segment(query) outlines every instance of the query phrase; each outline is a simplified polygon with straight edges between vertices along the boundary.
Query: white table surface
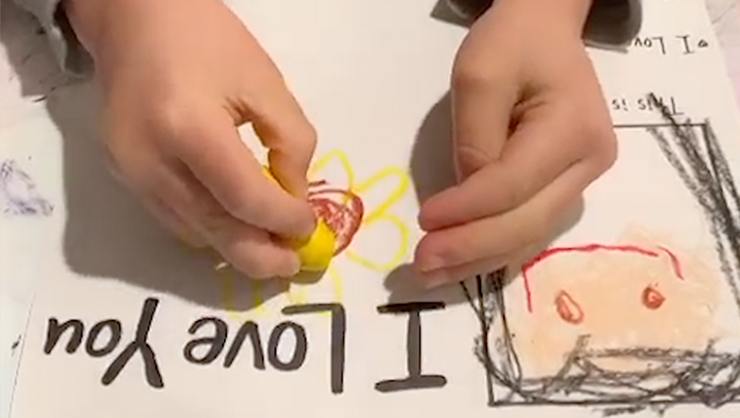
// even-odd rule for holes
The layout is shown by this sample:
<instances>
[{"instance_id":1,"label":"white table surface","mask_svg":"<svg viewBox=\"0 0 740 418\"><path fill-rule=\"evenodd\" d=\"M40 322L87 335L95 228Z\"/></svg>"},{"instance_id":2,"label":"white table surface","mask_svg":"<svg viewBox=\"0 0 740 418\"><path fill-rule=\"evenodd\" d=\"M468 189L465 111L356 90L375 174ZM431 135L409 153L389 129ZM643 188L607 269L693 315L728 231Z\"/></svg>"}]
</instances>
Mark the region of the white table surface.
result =
<instances>
[{"instance_id":1,"label":"white table surface","mask_svg":"<svg viewBox=\"0 0 740 418\"><path fill-rule=\"evenodd\" d=\"M48 117L44 98L53 96L56 89L74 89L73 81L61 73L53 60L44 36L38 30L33 19L20 11L8 0L1 0L0 27L0 141L4 140L2 133L20 121L34 117ZM0 277L0 418L5 418L14 380L19 351L17 347L24 329L27 315L33 297L35 282L15 277ZM728 72L734 83L735 94L740 104L740 0L707 0L707 5L725 54Z\"/></svg>"}]
</instances>

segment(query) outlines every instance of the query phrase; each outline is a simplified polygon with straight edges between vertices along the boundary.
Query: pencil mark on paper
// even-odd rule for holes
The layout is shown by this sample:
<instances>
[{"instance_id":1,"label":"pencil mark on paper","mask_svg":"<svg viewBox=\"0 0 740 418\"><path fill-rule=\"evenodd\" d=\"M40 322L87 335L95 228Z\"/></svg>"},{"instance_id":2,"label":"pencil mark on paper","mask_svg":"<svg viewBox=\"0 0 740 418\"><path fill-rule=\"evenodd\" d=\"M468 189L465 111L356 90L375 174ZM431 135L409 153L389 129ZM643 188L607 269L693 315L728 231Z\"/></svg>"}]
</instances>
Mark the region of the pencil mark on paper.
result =
<instances>
[{"instance_id":1,"label":"pencil mark on paper","mask_svg":"<svg viewBox=\"0 0 740 418\"><path fill-rule=\"evenodd\" d=\"M485 368L488 403L490 407L555 405L597 407L606 416L635 413L648 409L660 412L678 404L701 404L709 408L720 408L727 404L740 402L740 348L727 344L710 324L710 306L718 302L706 283L699 286L696 281L714 282L729 290L729 310L740 319L740 196L728 162L709 123L679 122L651 94L650 99L661 112L664 123L648 125L621 125L617 129L643 129L655 140L662 154L700 209L713 242L718 274L714 276L692 274L680 255L664 247L613 246L588 243L580 247L550 249L523 267L526 314L536 314L541 307L549 310L551 321L560 320L561 344L567 344L560 353L549 343L527 346L525 337L520 338L521 328L511 328L516 320L506 315L510 312L503 289L507 274L504 270L477 277L472 284L462 284L462 290L480 325L474 352ZM603 270L597 274L619 276L625 267L648 272L641 280L622 281L629 284L619 295L594 301L584 296L585 289L560 289L551 280L541 293L533 291L530 274L548 274L548 264L566 258ZM611 316L633 315L631 324L645 333L634 338L613 324L611 340L601 338L611 325L602 321L601 328L582 330L591 314L613 298L629 307ZM670 316L663 317L676 326L640 323L670 311ZM673 303L677 299L701 302L692 307L687 303Z\"/></svg>"},{"instance_id":2,"label":"pencil mark on paper","mask_svg":"<svg viewBox=\"0 0 740 418\"><path fill-rule=\"evenodd\" d=\"M0 199L3 205L3 213L7 215L36 216L48 216L52 214L53 210L53 206L43 197L39 193L34 181L19 165L15 160L5 160L0 165Z\"/></svg>"}]
</instances>

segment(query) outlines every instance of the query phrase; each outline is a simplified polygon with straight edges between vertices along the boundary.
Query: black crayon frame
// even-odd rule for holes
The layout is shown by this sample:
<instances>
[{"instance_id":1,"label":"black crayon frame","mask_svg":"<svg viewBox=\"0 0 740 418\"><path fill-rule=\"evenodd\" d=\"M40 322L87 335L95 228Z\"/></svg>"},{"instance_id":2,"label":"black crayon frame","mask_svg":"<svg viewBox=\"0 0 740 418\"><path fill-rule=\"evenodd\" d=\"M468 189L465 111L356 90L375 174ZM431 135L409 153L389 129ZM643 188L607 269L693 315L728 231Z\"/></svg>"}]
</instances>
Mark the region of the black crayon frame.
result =
<instances>
[{"instance_id":1,"label":"black crayon frame","mask_svg":"<svg viewBox=\"0 0 740 418\"><path fill-rule=\"evenodd\" d=\"M502 291L507 273L502 270L475 278L472 284L461 284L462 289L480 324L480 335L476 341L476 354L485 368L489 407L521 406L579 406L611 408L616 412L635 412L648 407L663 408L680 404L702 404L714 409L730 403L740 403L740 353L716 352L711 345L701 352L653 349L628 349L597 353L587 350L585 339L578 342L558 374L545 379L527 379L521 377L517 355L507 323L505 299ZM703 211L709 228L716 242L716 253L724 276L731 290L740 317L740 198L727 162L708 121L703 123L677 122L651 94L651 99L661 111L665 123L653 124L617 125L616 130L644 129L655 139L667 161L676 171ZM616 356L662 361L663 366L648 371L615 373L600 368L588 360L595 357ZM640 383L655 377L667 379L668 384L657 389L640 387ZM500 333L494 348L490 334L497 326Z\"/></svg>"}]
</instances>

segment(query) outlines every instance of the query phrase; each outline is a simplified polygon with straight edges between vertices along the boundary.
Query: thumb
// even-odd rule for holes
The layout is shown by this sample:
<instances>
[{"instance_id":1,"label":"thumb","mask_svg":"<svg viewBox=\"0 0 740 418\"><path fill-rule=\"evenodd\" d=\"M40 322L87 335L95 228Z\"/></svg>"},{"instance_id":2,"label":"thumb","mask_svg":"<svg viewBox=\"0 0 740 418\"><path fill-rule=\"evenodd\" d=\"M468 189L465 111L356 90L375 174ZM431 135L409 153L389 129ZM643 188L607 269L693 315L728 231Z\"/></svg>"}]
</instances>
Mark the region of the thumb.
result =
<instances>
[{"instance_id":1,"label":"thumb","mask_svg":"<svg viewBox=\"0 0 740 418\"><path fill-rule=\"evenodd\" d=\"M255 131L263 145L269 149L268 158L271 170L283 187L292 195L303 198L307 195L308 189L307 173L316 147L317 138L315 130L303 112L300 106L280 77L268 93L264 95L265 99L260 105L253 109L252 120Z\"/></svg>"},{"instance_id":2,"label":"thumb","mask_svg":"<svg viewBox=\"0 0 740 418\"><path fill-rule=\"evenodd\" d=\"M459 180L463 180L490 163L498 159L508 138L512 112L517 100L518 90L515 83L505 77L485 73L486 66L476 66L468 67L462 66L455 71L452 82L452 98L454 154Z\"/></svg>"}]
</instances>

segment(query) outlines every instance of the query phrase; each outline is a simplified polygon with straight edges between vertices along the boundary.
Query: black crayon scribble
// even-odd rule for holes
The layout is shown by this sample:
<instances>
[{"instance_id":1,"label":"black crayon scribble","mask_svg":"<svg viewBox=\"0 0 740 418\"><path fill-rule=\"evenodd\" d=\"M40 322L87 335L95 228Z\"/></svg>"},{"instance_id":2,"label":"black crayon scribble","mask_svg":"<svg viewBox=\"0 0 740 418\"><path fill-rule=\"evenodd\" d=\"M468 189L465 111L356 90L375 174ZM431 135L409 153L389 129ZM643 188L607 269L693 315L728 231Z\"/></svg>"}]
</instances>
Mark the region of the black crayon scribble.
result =
<instances>
[{"instance_id":1,"label":"black crayon scribble","mask_svg":"<svg viewBox=\"0 0 740 418\"><path fill-rule=\"evenodd\" d=\"M48 216L52 214L53 210L53 206L37 192L35 183L31 177L24 171L19 166L15 160L5 160L0 165L0 200L3 201L3 213L7 215L44 216Z\"/></svg>"},{"instance_id":2,"label":"black crayon scribble","mask_svg":"<svg viewBox=\"0 0 740 418\"><path fill-rule=\"evenodd\" d=\"M485 368L487 381L488 404L492 407L519 406L566 405L600 408L605 416L635 413L649 408L661 414L670 406L682 404L702 404L710 408L719 408L726 404L740 402L740 352L722 351L711 341L703 351L670 350L647 347L628 347L606 350L590 348L587 335L579 338L557 374L544 378L527 378L523 376L507 321L505 299L503 293L506 271L501 270L475 279L474 286L461 284L462 289L480 324L480 334L475 341L475 353ZM730 289L740 317L740 197L728 163L708 120L702 123L678 122L652 93L648 98L661 113L664 124L622 125L616 129L644 129L653 137L666 160L675 171L702 211L715 242L716 255L723 277ZM604 369L597 364L605 359L635 360L653 365L637 371L616 371Z\"/></svg>"}]
</instances>

